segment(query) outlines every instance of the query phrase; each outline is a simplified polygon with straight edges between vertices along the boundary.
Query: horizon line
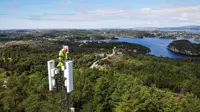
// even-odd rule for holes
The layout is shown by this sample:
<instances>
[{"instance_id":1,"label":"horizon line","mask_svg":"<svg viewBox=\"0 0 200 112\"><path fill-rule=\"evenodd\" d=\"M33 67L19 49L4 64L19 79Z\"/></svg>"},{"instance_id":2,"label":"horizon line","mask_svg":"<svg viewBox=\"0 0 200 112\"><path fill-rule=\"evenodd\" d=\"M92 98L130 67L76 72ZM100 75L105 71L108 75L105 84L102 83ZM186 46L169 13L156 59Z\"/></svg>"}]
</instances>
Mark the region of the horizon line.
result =
<instances>
[{"instance_id":1,"label":"horizon line","mask_svg":"<svg viewBox=\"0 0 200 112\"><path fill-rule=\"evenodd\" d=\"M156 29L161 28L175 28L188 27L192 27L190 26L196 27L196 26L200 27L200 25L187 25L185 26L171 26L157 27L151 26L153 27L147 26L149 27L126 27L128 28L123 27L109 28L110 27L106 28L15 28L1 29L0 30L83 30L86 29L84 30L97 29L132 29L147 28L153 28L151 29L156 28L154 29L158 28Z\"/></svg>"}]
</instances>

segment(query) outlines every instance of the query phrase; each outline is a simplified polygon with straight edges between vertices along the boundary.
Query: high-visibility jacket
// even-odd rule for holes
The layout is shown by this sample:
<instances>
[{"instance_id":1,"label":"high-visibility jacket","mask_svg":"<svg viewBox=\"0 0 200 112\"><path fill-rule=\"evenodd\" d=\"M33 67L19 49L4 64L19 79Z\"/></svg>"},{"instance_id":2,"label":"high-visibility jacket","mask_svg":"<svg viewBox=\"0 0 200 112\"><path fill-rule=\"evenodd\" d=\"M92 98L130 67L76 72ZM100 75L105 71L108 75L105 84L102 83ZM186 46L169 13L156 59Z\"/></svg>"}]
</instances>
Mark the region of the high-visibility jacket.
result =
<instances>
[{"instance_id":1,"label":"high-visibility jacket","mask_svg":"<svg viewBox=\"0 0 200 112\"><path fill-rule=\"evenodd\" d=\"M61 67L64 66L64 62L59 62L57 65L57 67Z\"/></svg>"},{"instance_id":2,"label":"high-visibility jacket","mask_svg":"<svg viewBox=\"0 0 200 112\"><path fill-rule=\"evenodd\" d=\"M64 53L64 51L62 49L59 53L59 62L57 66L57 67L61 67L64 66L64 60L68 59L68 52Z\"/></svg>"},{"instance_id":3,"label":"high-visibility jacket","mask_svg":"<svg viewBox=\"0 0 200 112\"><path fill-rule=\"evenodd\" d=\"M68 59L68 52L64 53L64 51L62 49L59 53L59 57L66 59Z\"/></svg>"}]
</instances>

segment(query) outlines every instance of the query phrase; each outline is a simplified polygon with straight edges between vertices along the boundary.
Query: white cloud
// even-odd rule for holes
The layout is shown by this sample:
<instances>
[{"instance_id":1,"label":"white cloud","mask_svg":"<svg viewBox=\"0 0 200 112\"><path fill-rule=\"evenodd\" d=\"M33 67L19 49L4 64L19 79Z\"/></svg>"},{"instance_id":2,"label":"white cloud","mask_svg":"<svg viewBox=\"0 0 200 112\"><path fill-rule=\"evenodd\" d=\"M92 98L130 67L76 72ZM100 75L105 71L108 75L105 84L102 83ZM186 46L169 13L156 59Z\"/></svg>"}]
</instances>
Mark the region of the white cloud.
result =
<instances>
[{"instance_id":1,"label":"white cloud","mask_svg":"<svg viewBox=\"0 0 200 112\"><path fill-rule=\"evenodd\" d=\"M68 5L72 4L72 1L68 1L70 0L66 1L59 1L53 2L52 6L53 4L53 7L58 8L64 7Z\"/></svg>"},{"instance_id":2,"label":"white cloud","mask_svg":"<svg viewBox=\"0 0 200 112\"><path fill-rule=\"evenodd\" d=\"M62 2L58 2L58 4L63 5L67 5L72 4L72 1L60 1Z\"/></svg>"},{"instance_id":3,"label":"white cloud","mask_svg":"<svg viewBox=\"0 0 200 112\"><path fill-rule=\"evenodd\" d=\"M120 9L115 9L109 8L105 8L103 9L99 9L88 11L89 14L100 15L122 15L126 14L126 11L128 10Z\"/></svg>"},{"instance_id":4,"label":"white cloud","mask_svg":"<svg viewBox=\"0 0 200 112\"><path fill-rule=\"evenodd\" d=\"M149 13L153 10L150 8L144 8L139 11L142 13Z\"/></svg>"},{"instance_id":5,"label":"white cloud","mask_svg":"<svg viewBox=\"0 0 200 112\"><path fill-rule=\"evenodd\" d=\"M195 5L191 6L169 7L156 9L150 8L144 8L139 10L127 9L106 8L97 9L93 10L86 10L86 11L74 14L47 14L30 17L33 19L40 20L54 20L73 21L73 22L80 21L78 22L85 21L94 21L113 20L126 20L130 22L133 22L133 24L138 24L138 23L142 24L155 25L160 25L169 23L173 23L180 24L184 22L185 23L190 23L199 24L200 16L200 5Z\"/></svg>"},{"instance_id":6,"label":"white cloud","mask_svg":"<svg viewBox=\"0 0 200 112\"><path fill-rule=\"evenodd\" d=\"M183 21L188 21L188 18L184 17L171 17L171 19Z\"/></svg>"}]
</instances>

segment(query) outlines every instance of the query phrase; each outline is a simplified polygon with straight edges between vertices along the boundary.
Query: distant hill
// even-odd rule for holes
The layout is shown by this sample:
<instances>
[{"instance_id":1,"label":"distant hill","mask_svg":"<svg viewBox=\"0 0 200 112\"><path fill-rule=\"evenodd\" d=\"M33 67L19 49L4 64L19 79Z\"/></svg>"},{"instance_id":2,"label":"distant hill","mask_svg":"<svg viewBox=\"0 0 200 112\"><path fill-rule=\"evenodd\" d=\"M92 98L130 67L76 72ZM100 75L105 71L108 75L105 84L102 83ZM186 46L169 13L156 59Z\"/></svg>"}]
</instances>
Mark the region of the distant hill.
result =
<instances>
[{"instance_id":1,"label":"distant hill","mask_svg":"<svg viewBox=\"0 0 200 112\"><path fill-rule=\"evenodd\" d=\"M189 25L191 26L187 26L175 27L169 27L161 28L157 28L160 30L195 30L200 31L200 26L196 25Z\"/></svg>"},{"instance_id":2,"label":"distant hill","mask_svg":"<svg viewBox=\"0 0 200 112\"><path fill-rule=\"evenodd\" d=\"M196 31L200 32L200 26L196 25L189 25L191 26L186 26L172 27L137 27L132 29L141 30L155 30L170 31Z\"/></svg>"},{"instance_id":3,"label":"distant hill","mask_svg":"<svg viewBox=\"0 0 200 112\"><path fill-rule=\"evenodd\" d=\"M188 26L184 26L179 28L196 28L200 29L200 26L196 25L192 25Z\"/></svg>"}]
</instances>

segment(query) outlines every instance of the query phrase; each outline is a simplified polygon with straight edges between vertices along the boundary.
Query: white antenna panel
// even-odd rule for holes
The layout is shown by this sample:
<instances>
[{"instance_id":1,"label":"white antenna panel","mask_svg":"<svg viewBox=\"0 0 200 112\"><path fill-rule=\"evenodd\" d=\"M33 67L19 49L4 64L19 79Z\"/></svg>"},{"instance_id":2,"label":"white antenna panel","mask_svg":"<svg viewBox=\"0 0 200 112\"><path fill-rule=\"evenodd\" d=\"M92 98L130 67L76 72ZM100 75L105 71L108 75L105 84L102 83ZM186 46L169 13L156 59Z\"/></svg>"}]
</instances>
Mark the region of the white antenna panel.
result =
<instances>
[{"instance_id":1,"label":"white antenna panel","mask_svg":"<svg viewBox=\"0 0 200 112\"><path fill-rule=\"evenodd\" d=\"M51 82L52 88L55 88L56 84L55 77L55 68L51 69Z\"/></svg>"},{"instance_id":2,"label":"white antenna panel","mask_svg":"<svg viewBox=\"0 0 200 112\"><path fill-rule=\"evenodd\" d=\"M49 90L52 91L55 86L55 78L54 80L55 72L55 61L53 60L51 60L47 62L48 68L48 76L49 86Z\"/></svg>"},{"instance_id":3,"label":"white antenna panel","mask_svg":"<svg viewBox=\"0 0 200 112\"><path fill-rule=\"evenodd\" d=\"M66 69L64 71L64 77L66 78L65 82L65 86L67 89L67 93L70 93L73 89L73 62L71 61L66 61L65 63Z\"/></svg>"}]
</instances>

